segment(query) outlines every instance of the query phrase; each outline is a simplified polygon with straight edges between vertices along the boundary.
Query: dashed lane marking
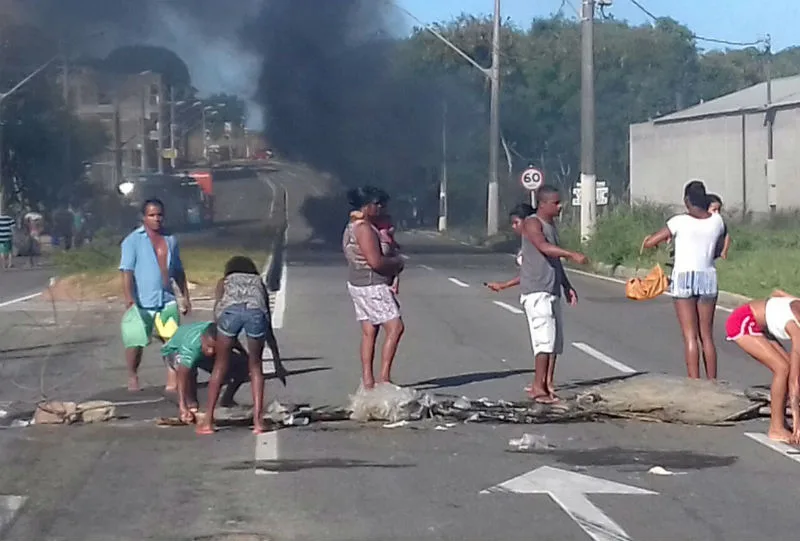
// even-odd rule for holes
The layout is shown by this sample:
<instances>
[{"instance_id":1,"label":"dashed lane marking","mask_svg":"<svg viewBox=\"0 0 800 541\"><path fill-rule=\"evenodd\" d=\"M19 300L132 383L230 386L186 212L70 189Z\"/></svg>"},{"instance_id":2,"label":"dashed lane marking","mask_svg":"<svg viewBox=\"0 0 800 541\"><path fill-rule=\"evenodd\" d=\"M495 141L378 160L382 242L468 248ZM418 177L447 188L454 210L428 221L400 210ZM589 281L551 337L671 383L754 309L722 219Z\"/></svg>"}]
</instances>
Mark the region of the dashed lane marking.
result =
<instances>
[{"instance_id":1,"label":"dashed lane marking","mask_svg":"<svg viewBox=\"0 0 800 541\"><path fill-rule=\"evenodd\" d=\"M419 267L429 271L433 271L434 269L428 265L420 264Z\"/></svg>"},{"instance_id":2,"label":"dashed lane marking","mask_svg":"<svg viewBox=\"0 0 800 541\"><path fill-rule=\"evenodd\" d=\"M514 314L520 315L525 313L523 310L501 301L491 301L496 305Z\"/></svg>"},{"instance_id":3,"label":"dashed lane marking","mask_svg":"<svg viewBox=\"0 0 800 541\"><path fill-rule=\"evenodd\" d=\"M470 288L469 284L466 283L458 279L453 277L449 277L448 280L452 283L460 287L465 288Z\"/></svg>"},{"instance_id":4,"label":"dashed lane marking","mask_svg":"<svg viewBox=\"0 0 800 541\"><path fill-rule=\"evenodd\" d=\"M621 372L630 374L637 373L638 371L616 360L592 347L587 344L580 342L574 342L572 345L576 348L609 366Z\"/></svg>"}]
</instances>

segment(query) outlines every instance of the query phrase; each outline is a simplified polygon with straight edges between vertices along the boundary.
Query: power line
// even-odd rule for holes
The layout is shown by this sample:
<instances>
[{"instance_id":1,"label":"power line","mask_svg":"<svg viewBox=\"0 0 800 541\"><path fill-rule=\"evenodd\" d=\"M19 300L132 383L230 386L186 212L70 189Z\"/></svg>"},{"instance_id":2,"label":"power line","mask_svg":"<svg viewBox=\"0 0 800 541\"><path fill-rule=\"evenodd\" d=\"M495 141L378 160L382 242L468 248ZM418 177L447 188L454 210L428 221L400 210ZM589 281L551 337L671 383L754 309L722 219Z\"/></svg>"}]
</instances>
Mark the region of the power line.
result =
<instances>
[{"instance_id":1,"label":"power line","mask_svg":"<svg viewBox=\"0 0 800 541\"><path fill-rule=\"evenodd\" d=\"M746 47L766 44L767 40L762 39L752 42L739 42L715 38L711 38L698 35L692 32L692 38L699 41L742 47ZM659 17L654 14L644 6L637 0L630 0L631 3L657 23L666 17Z\"/></svg>"}]
</instances>

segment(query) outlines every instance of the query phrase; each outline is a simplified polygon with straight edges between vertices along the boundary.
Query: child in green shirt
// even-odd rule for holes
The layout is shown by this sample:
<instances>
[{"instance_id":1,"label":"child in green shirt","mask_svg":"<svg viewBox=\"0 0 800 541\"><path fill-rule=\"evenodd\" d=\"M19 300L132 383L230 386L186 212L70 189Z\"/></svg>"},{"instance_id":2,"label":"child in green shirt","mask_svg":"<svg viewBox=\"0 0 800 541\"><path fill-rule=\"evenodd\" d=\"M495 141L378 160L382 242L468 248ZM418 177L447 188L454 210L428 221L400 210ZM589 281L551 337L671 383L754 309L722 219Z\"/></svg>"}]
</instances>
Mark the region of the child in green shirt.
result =
<instances>
[{"instance_id":1,"label":"child in green shirt","mask_svg":"<svg viewBox=\"0 0 800 541\"><path fill-rule=\"evenodd\" d=\"M162 347L161 352L166 364L177 373L180 420L188 424L195 422L195 414L198 410L197 389L197 368L212 373L216 352L216 325L212 322L198 322L180 325L171 339ZM229 407L236 404L233 399L238 389L249 377L245 355L241 353L242 347L238 343L236 352L226 376L226 390L220 401L221 407Z\"/></svg>"}]
</instances>

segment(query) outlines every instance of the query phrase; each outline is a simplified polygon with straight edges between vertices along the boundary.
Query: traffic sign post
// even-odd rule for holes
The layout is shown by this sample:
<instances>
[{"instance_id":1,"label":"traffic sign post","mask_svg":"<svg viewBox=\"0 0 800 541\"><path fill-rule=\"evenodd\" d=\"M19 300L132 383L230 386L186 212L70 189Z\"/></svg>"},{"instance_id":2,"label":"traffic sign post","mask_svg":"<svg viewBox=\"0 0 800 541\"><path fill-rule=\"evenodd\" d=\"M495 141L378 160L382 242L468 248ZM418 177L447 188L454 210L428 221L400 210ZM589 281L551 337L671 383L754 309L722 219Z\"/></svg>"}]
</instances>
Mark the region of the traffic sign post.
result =
<instances>
[{"instance_id":1,"label":"traffic sign post","mask_svg":"<svg viewBox=\"0 0 800 541\"><path fill-rule=\"evenodd\" d=\"M596 205L601 206L608 205L609 199L609 190L605 181L598 180L596 183ZM579 181L572 190L572 199L571 204L574 206L581 206L581 184Z\"/></svg>"},{"instance_id":2,"label":"traffic sign post","mask_svg":"<svg viewBox=\"0 0 800 541\"><path fill-rule=\"evenodd\" d=\"M531 200L531 204L535 209L536 205L536 191L544 182L544 174L539 170L530 166L521 175L520 180L523 187L530 192Z\"/></svg>"}]
</instances>

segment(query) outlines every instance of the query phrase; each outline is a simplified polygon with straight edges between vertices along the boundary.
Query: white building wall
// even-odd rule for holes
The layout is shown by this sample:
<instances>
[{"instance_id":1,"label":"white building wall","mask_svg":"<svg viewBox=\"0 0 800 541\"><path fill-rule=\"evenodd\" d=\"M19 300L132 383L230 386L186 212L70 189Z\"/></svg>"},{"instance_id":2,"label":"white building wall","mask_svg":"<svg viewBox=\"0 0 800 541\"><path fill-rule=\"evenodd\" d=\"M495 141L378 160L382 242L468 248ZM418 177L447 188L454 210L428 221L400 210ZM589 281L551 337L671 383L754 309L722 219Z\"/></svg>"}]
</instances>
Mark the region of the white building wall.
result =
<instances>
[{"instance_id":1,"label":"white building wall","mask_svg":"<svg viewBox=\"0 0 800 541\"><path fill-rule=\"evenodd\" d=\"M766 171L767 145L767 131L764 125L764 114L746 114L660 124L651 122L631 125L630 172L631 200L636 201L649 201L660 204L681 205L682 187L691 179L703 180L710 191L720 195L729 210L740 210L744 202L749 212L760 215L769 211ZM800 153L800 108L778 111L774 131L774 155L778 171L777 210L788 210L800 208Z\"/></svg>"}]
</instances>

